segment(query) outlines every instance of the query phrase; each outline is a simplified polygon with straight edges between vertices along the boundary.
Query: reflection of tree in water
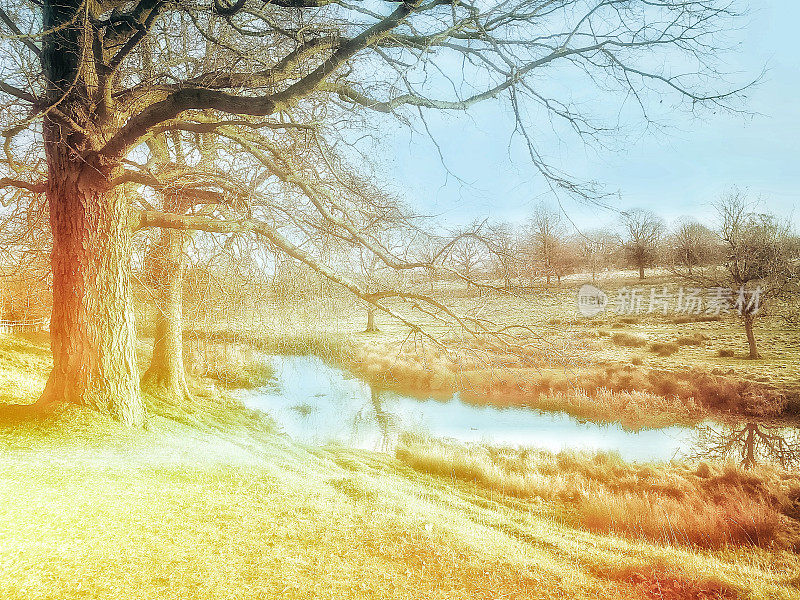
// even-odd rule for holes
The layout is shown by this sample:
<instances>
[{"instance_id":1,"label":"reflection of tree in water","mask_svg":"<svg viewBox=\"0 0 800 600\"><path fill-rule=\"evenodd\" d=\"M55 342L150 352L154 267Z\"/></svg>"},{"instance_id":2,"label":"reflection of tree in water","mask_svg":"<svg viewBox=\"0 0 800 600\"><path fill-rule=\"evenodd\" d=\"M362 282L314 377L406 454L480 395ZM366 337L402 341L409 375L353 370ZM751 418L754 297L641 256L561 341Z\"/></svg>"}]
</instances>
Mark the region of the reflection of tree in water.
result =
<instances>
[{"instance_id":1,"label":"reflection of tree in water","mask_svg":"<svg viewBox=\"0 0 800 600\"><path fill-rule=\"evenodd\" d=\"M391 447L391 426L395 416L384 410L381 403L381 390L374 386L370 385L370 404L357 412L354 417L353 427L354 431L358 430L360 424L374 421L377 425L380 432L380 441L377 449L381 451L388 451Z\"/></svg>"},{"instance_id":2,"label":"reflection of tree in water","mask_svg":"<svg viewBox=\"0 0 800 600\"><path fill-rule=\"evenodd\" d=\"M791 468L800 465L800 440L796 429L752 421L739 423L698 427L697 448L689 455L693 458L722 460L732 458L738 460L747 469L753 468L758 462L777 464L785 468Z\"/></svg>"}]
</instances>

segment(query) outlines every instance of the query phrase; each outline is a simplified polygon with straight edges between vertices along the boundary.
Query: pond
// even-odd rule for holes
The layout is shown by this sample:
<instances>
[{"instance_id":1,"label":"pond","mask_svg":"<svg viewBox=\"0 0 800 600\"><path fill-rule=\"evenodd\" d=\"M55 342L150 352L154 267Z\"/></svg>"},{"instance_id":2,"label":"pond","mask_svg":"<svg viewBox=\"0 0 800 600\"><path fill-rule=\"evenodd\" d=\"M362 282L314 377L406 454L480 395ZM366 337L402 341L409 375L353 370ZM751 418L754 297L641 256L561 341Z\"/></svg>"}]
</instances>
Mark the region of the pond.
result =
<instances>
[{"instance_id":1,"label":"pond","mask_svg":"<svg viewBox=\"0 0 800 600\"><path fill-rule=\"evenodd\" d=\"M270 360L275 368L275 380L269 386L245 393L243 400L247 406L268 413L288 435L300 442L319 445L331 443L369 450L392 451L400 435L406 431L468 442L485 442L495 445L538 447L557 452L566 449L618 452L624 459L635 461L668 460L680 456L696 442L697 430L685 427L673 427L627 431L618 425L582 422L564 413L543 412L526 408L503 408L465 403L456 394L448 400L421 399L391 391L373 389L369 384L313 356L270 356Z\"/></svg>"}]
</instances>

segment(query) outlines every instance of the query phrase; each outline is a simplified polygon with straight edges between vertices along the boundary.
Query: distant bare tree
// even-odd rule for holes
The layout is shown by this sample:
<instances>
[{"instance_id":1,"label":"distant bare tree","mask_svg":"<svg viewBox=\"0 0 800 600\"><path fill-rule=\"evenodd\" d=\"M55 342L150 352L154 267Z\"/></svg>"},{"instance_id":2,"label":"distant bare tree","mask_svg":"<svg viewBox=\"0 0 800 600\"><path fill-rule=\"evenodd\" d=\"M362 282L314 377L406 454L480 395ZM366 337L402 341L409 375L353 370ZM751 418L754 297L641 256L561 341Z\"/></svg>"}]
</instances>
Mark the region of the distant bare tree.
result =
<instances>
[{"instance_id":1,"label":"distant bare tree","mask_svg":"<svg viewBox=\"0 0 800 600\"><path fill-rule=\"evenodd\" d=\"M623 233L621 241L622 247L629 262L638 269L640 279L645 279L645 268L652 266L657 259L660 245L664 232L664 221L652 211L641 209L635 209L622 214L622 221Z\"/></svg>"},{"instance_id":2,"label":"distant bare tree","mask_svg":"<svg viewBox=\"0 0 800 600\"><path fill-rule=\"evenodd\" d=\"M783 295L792 295L792 287L797 275L797 257L792 254L793 238L789 225L770 214L756 212L754 203L748 200L743 192L735 189L716 203L719 222L718 234L722 263L700 271L691 272L688 268L678 272L683 278L716 290L724 296L725 308L729 305L740 317L745 331L751 360L760 358L754 327L756 320L767 312L773 298Z\"/></svg>"},{"instance_id":3,"label":"distant bare tree","mask_svg":"<svg viewBox=\"0 0 800 600\"><path fill-rule=\"evenodd\" d=\"M676 264L686 269L691 275L693 268L704 265L719 256L719 238L707 227L695 220L687 217L680 220L668 240L668 255L672 264Z\"/></svg>"},{"instance_id":4,"label":"distant bare tree","mask_svg":"<svg viewBox=\"0 0 800 600\"><path fill-rule=\"evenodd\" d=\"M575 272L579 268L580 262L581 248L579 240L574 237L565 237L559 241L552 259L552 270L557 279L558 284L560 285L563 277Z\"/></svg>"},{"instance_id":5,"label":"distant bare tree","mask_svg":"<svg viewBox=\"0 0 800 600\"><path fill-rule=\"evenodd\" d=\"M402 284L402 276L396 271L387 267L376 257L372 254L358 249L358 264L359 276L363 288L372 294L382 289L400 288ZM379 332L375 317L377 308L373 305L367 304L367 320L365 333Z\"/></svg>"},{"instance_id":6,"label":"distant bare tree","mask_svg":"<svg viewBox=\"0 0 800 600\"><path fill-rule=\"evenodd\" d=\"M503 286L507 290L512 289L515 280L519 277L522 263L519 251L519 239L509 224L502 223L491 226L487 235L490 242L489 248L491 255L492 269L495 277L501 281Z\"/></svg>"},{"instance_id":7,"label":"distant bare tree","mask_svg":"<svg viewBox=\"0 0 800 600\"><path fill-rule=\"evenodd\" d=\"M610 231L602 229L597 229L584 232L580 235L577 241L582 262L591 274L593 282L596 282L597 273L602 269L608 267L614 254L617 252L619 245L618 241L614 234Z\"/></svg>"},{"instance_id":8,"label":"distant bare tree","mask_svg":"<svg viewBox=\"0 0 800 600\"><path fill-rule=\"evenodd\" d=\"M560 279L566 262L565 248L562 248L566 234L560 213L543 204L538 204L530 223L527 244L529 248L529 253L533 263L539 266L549 287L553 275ZM558 264L560 259L560 269Z\"/></svg>"},{"instance_id":9,"label":"distant bare tree","mask_svg":"<svg viewBox=\"0 0 800 600\"><path fill-rule=\"evenodd\" d=\"M474 279L480 270L486 267L487 255L486 243L474 236L468 236L454 244L450 261L457 270L469 279Z\"/></svg>"},{"instance_id":10,"label":"distant bare tree","mask_svg":"<svg viewBox=\"0 0 800 600\"><path fill-rule=\"evenodd\" d=\"M0 207L0 319L8 321L29 322L41 322L50 313L52 281L48 257L52 244L47 222L48 218L44 193L18 192L15 198Z\"/></svg>"}]
</instances>

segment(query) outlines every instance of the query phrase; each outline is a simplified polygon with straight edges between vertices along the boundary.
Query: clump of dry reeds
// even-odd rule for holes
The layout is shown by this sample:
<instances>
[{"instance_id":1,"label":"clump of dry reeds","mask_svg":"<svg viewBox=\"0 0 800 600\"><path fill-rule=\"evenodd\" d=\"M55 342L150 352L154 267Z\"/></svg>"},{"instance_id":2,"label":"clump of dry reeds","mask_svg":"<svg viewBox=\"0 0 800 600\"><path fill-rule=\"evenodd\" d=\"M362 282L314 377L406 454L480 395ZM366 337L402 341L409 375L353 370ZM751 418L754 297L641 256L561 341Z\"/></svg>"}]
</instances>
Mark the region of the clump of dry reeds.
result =
<instances>
[{"instance_id":1,"label":"clump of dry reeds","mask_svg":"<svg viewBox=\"0 0 800 600\"><path fill-rule=\"evenodd\" d=\"M548 410L562 410L579 417L605 421L618 421L631 428L662 425L668 420L687 423L700 420L711 412L752 416L777 416L784 413L788 402L786 393L761 383L723 376L696 369L674 371L651 369L644 366L640 357L634 357L629 364L618 364L601 367L572 362L556 364L551 356L539 355L531 348L526 356L506 354L474 345L465 348L400 346L387 342L350 347L337 358L344 367L378 385L417 394L446 395L458 391L464 401L505 406L523 406ZM651 350L666 355L678 350L680 343L651 344Z\"/></svg>"},{"instance_id":2,"label":"clump of dry reeds","mask_svg":"<svg viewBox=\"0 0 800 600\"><path fill-rule=\"evenodd\" d=\"M737 545L775 546L800 550L800 485L791 474L766 466L748 472L732 464L701 463L697 468L687 463L635 464L623 462L616 454L564 452L556 454L541 450L492 448L480 445L468 445L406 436L397 449L397 457L412 468L432 474L471 482L494 491L521 498L543 500L565 506L575 515L576 523L589 530L628 535L668 544L715 548Z\"/></svg>"}]
</instances>

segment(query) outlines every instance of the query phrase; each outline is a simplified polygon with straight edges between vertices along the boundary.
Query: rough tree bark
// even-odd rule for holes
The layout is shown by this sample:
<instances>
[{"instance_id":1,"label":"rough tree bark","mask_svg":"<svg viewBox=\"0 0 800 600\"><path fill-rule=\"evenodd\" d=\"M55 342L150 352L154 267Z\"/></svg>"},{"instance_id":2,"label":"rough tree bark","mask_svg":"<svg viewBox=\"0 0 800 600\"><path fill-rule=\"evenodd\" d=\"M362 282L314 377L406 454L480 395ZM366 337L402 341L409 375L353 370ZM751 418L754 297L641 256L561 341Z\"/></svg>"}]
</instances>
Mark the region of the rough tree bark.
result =
<instances>
[{"instance_id":1,"label":"rough tree bark","mask_svg":"<svg viewBox=\"0 0 800 600\"><path fill-rule=\"evenodd\" d=\"M153 352L150 364L142 378L142 386L148 391L177 398L190 399L190 395L186 379L183 357L182 315L183 307L183 286L185 266L185 249L187 236L184 232L168 229L162 229L153 262L153 276L156 282L158 298L156 304L154 343Z\"/></svg>"},{"instance_id":2,"label":"rough tree bark","mask_svg":"<svg viewBox=\"0 0 800 600\"><path fill-rule=\"evenodd\" d=\"M47 194L52 232L53 307L50 327L53 369L39 403L68 402L92 407L112 415L124 423L139 425L145 420L135 353L135 331L131 295L131 251L132 224L129 217L129 203L123 191L110 183L121 168L121 162L100 157L91 150L105 139L105 128L114 127L114 114L97 114L93 95L98 88L99 74L88 60L88 29L77 17L87 6L79 0L63 0L43 4L43 26L48 33L42 39L41 62L48 85L47 100L52 109L44 115L43 131L48 169Z\"/></svg>"},{"instance_id":3,"label":"rough tree bark","mask_svg":"<svg viewBox=\"0 0 800 600\"><path fill-rule=\"evenodd\" d=\"M131 241L132 231L129 220L128 203L120 189L110 189L103 174L96 166L75 161L63 141L48 145L49 175L47 192L53 236L52 266L53 276L53 307L50 330L54 366L39 403L62 401L86 405L111 414L126 424L140 425L144 418L135 353L135 331L130 289Z\"/></svg>"}]
</instances>

